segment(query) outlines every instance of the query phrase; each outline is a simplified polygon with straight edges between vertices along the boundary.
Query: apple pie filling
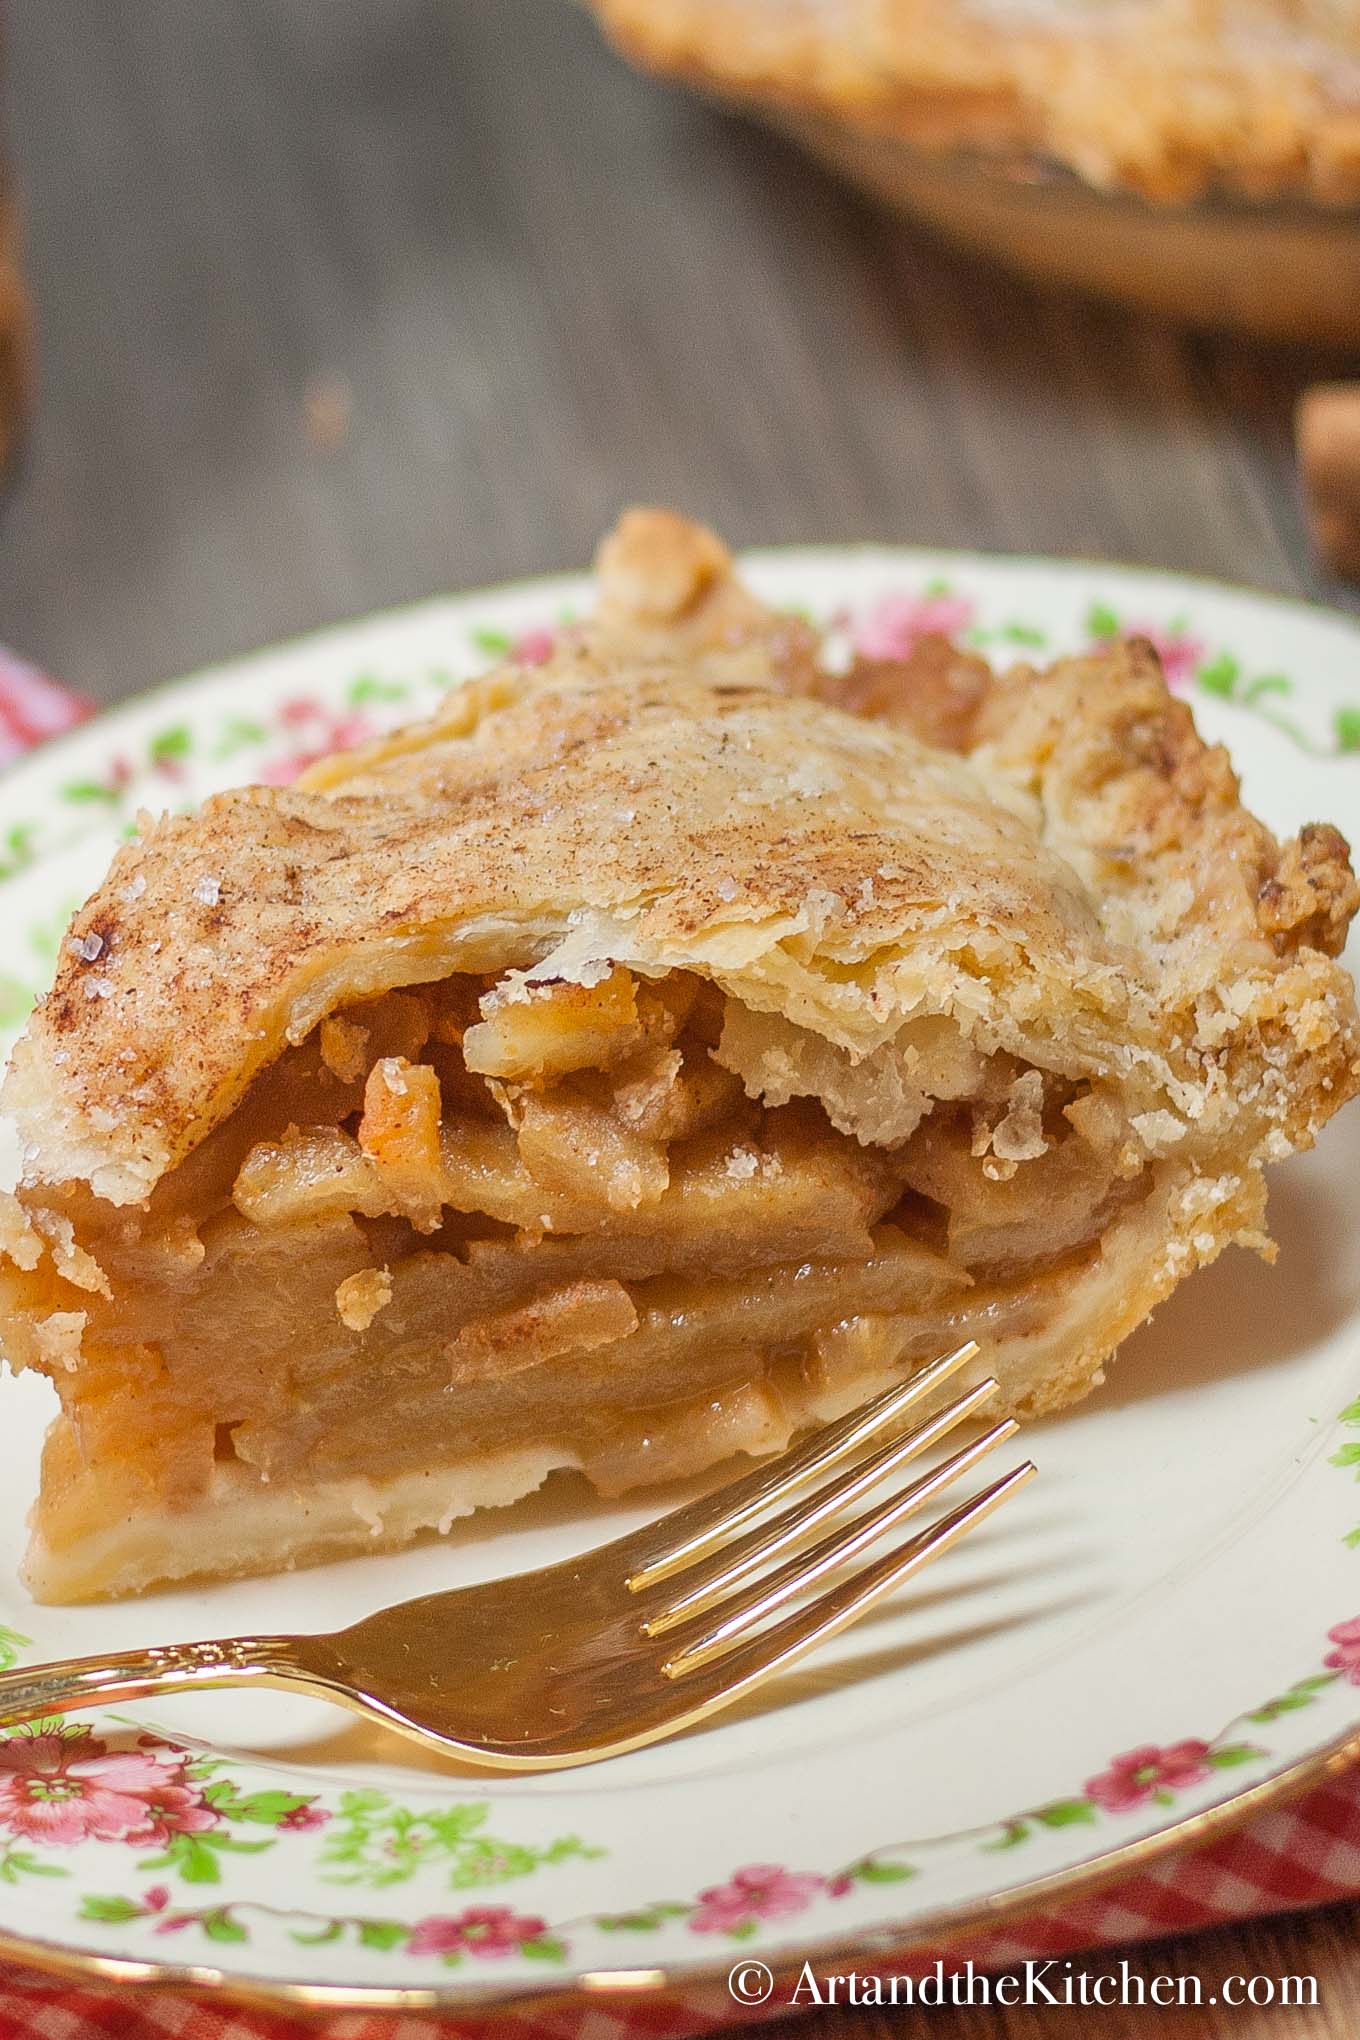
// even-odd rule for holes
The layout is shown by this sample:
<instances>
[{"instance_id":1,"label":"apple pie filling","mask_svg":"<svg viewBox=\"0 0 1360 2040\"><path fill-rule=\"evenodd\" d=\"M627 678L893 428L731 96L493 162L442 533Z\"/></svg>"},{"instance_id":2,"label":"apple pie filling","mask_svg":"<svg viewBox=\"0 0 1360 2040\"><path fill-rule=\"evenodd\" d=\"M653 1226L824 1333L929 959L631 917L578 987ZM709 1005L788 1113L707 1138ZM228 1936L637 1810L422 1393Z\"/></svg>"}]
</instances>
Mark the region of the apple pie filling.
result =
<instances>
[{"instance_id":1,"label":"apple pie filling","mask_svg":"<svg viewBox=\"0 0 1360 2040\"><path fill-rule=\"evenodd\" d=\"M754 1398L770 1398L784 1434L813 1398L853 1401L867 1373L937 1349L954 1332L1016 1330L1043 1307L1043 1278L1092 1253L1118 1202L1135 1194L1142 1165L1117 1100L1095 1085L977 1051L947 1019L921 1019L860 1063L784 1020L755 1013L691 974L650 981L617 966L591 983L460 977L343 1008L256 1078L241 1105L137 1206L113 1207L82 1186L24 1191L0 1221L15 1357L53 1377L66 1417L49 1440L39 1528L66 1544L87 1507L108 1518L112 1490L174 1508L194 1501L226 1460L264 1483L398 1475L414 1456L435 1467L548 1437L605 1492L712 1464L737 1413L738 1442L750 1442Z\"/></svg>"}]
</instances>

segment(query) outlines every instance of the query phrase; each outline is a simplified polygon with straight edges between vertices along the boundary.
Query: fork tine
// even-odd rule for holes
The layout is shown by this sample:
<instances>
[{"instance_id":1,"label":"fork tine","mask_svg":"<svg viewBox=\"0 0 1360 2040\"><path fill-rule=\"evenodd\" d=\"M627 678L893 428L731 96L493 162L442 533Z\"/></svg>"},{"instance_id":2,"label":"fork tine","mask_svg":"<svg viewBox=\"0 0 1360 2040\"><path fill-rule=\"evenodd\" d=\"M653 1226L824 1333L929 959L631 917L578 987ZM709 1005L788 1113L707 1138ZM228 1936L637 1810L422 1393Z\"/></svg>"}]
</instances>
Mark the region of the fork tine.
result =
<instances>
[{"instance_id":1,"label":"fork tine","mask_svg":"<svg viewBox=\"0 0 1360 2040\"><path fill-rule=\"evenodd\" d=\"M818 1433L804 1445L709 1495L670 1514L654 1527L666 1540L628 1575L627 1587L636 1593L707 1556L767 1509L827 1474L978 1354L977 1342L970 1340Z\"/></svg>"},{"instance_id":2,"label":"fork tine","mask_svg":"<svg viewBox=\"0 0 1360 2040\"><path fill-rule=\"evenodd\" d=\"M678 1676L673 1665L689 1671L713 1660L747 1638L765 1619L794 1597L815 1586L922 1507L1001 1442L1014 1435L1018 1427L1012 1419L1005 1419L894 1497L854 1519L753 1586L712 1628L686 1645L664 1667L670 1676Z\"/></svg>"},{"instance_id":3,"label":"fork tine","mask_svg":"<svg viewBox=\"0 0 1360 2040\"><path fill-rule=\"evenodd\" d=\"M943 1436L981 1407L996 1391L998 1384L989 1377L919 1426L879 1448L875 1453L769 1522L763 1522L733 1543L724 1544L709 1560L685 1574L680 1595L643 1622L644 1634L657 1636L730 1597L736 1586L792 1547L803 1542L907 1462L933 1447Z\"/></svg>"},{"instance_id":4,"label":"fork tine","mask_svg":"<svg viewBox=\"0 0 1360 2040\"><path fill-rule=\"evenodd\" d=\"M1005 1476L849 1579L747 1644L748 1664L732 1666L734 1677L725 1697L732 1698L797 1661L803 1655L848 1627L936 1557L948 1550L1037 1472L1035 1463L1026 1460ZM713 1653L704 1649L706 1638L679 1652L660 1667L667 1678L680 1679L709 1660Z\"/></svg>"}]
</instances>

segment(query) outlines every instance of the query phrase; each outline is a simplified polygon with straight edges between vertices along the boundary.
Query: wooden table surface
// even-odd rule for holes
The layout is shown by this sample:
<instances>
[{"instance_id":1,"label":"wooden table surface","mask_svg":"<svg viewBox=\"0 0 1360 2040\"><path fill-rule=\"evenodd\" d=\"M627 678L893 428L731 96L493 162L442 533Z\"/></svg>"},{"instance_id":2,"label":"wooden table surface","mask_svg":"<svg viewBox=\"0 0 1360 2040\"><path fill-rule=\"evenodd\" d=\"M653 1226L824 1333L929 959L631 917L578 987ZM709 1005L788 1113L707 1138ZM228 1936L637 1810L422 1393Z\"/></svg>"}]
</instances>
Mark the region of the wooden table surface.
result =
<instances>
[{"instance_id":1,"label":"wooden table surface","mask_svg":"<svg viewBox=\"0 0 1360 2040\"><path fill-rule=\"evenodd\" d=\"M585 563L596 537L628 498L667 500L706 516L739 543L880 537L1020 551L1104 553L1302 593L1329 593L1308 556L1291 468L1291 405L1302 383L1337 364L1220 341L1183 339L1153 322L1003 281L881 215L763 132L627 71L565 0L11 0L7 121L25 195L41 330L42 403L29 461L0 542L0 637L104 700L286 634L442 589Z\"/></svg>"},{"instance_id":2,"label":"wooden table surface","mask_svg":"<svg viewBox=\"0 0 1360 2040\"><path fill-rule=\"evenodd\" d=\"M42 401L27 460L0 527L0 638L104 701L276 637L440 590L585 562L597 535L627 499L667 500L707 517L740 543L878 537L1017 551L1102 553L1343 601L1309 559L1291 467L1291 410L1299 388L1343 363L1172 332L1150 321L1009 283L884 217L759 130L630 74L563 0L18 0L10 8L7 127L23 187L40 324ZM1129 2034L1348 2035L1360 2025L1356 1913L1345 1907L1292 1923L1231 1931L1132 1958L1149 1974L1318 1973L1319 2011L1106 2012L1102 2032ZM931 2029L959 2040L1066 2030L1069 2014L933 2013ZM797 2025L804 2038L908 2031L920 2016L824 2013Z\"/></svg>"}]
</instances>

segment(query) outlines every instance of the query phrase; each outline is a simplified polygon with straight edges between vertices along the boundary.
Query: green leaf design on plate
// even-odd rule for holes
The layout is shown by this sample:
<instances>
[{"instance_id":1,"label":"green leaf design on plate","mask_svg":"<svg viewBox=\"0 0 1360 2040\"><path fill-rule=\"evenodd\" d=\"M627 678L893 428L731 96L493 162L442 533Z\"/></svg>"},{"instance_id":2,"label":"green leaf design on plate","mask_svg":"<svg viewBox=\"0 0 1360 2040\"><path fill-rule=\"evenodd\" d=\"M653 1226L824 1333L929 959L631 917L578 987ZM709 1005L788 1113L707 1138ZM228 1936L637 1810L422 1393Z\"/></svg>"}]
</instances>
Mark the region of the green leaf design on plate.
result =
<instances>
[{"instance_id":1,"label":"green leaf design on plate","mask_svg":"<svg viewBox=\"0 0 1360 2040\"><path fill-rule=\"evenodd\" d=\"M1247 1743L1236 1743L1213 1748L1206 1752L1204 1762L1214 1769L1234 1768L1265 1757L1268 1753L1258 1746Z\"/></svg>"},{"instance_id":2,"label":"green leaf design on plate","mask_svg":"<svg viewBox=\"0 0 1360 2040\"><path fill-rule=\"evenodd\" d=\"M80 805L99 804L116 805L121 797L121 789L106 782L85 779L69 782L60 789L60 797L70 803Z\"/></svg>"},{"instance_id":3,"label":"green leaf design on plate","mask_svg":"<svg viewBox=\"0 0 1360 2040\"><path fill-rule=\"evenodd\" d=\"M1335 711L1333 727L1338 749L1343 752L1360 751L1360 706L1342 706Z\"/></svg>"},{"instance_id":4,"label":"green leaf design on plate","mask_svg":"<svg viewBox=\"0 0 1360 2040\"><path fill-rule=\"evenodd\" d=\"M145 1909L141 1903L120 1895L103 1895L88 1893L82 1897L79 1913L79 1918L113 1924L124 1924L143 1916Z\"/></svg>"},{"instance_id":5,"label":"green leaf design on plate","mask_svg":"<svg viewBox=\"0 0 1360 2040\"><path fill-rule=\"evenodd\" d=\"M1357 1478L1360 1478L1360 1442L1345 1442L1329 1456L1328 1463L1344 1470L1353 1467L1357 1468ZM1351 1428L1360 1427L1360 1396L1357 1396L1338 1413L1338 1421ZM1344 1535L1342 1542L1350 1549L1360 1548L1360 1524Z\"/></svg>"},{"instance_id":6,"label":"green leaf design on plate","mask_svg":"<svg viewBox=\"0 0 1360 2040\"><path fill-rule=\"evenodd\" d=\"M383 1889L406 1881L429 1864L445 1865L450 1889L480 1889L526 1876L541 1867L595 1857L603 1853L573 1835L560 1836L544 1846L503 1841L484 1832L490 1808L488 1802L461 1802L445 1807L413 1810L400 1805L379 1789L363 1789L344 1792L320 1855L329 1882Z\"/></svg>"},{"instance_id":7,"label":"green leaf design on plate","mask_svg":"<svg viewBox=\"0 0 1360 2040\"><path fill-rule=\"evenodd\" d=\"M1085 620L1086 633L1094 640L1103 641L1117 637L1120 632L1120 623L1118 615L1108 603L1097 601L1089 607Z\"/></svg>"},{"instance_id":8,"label":"green leaf design on plate","mask_svg":"<svg viewBox=\"0 0 1360 2040\"><path fill-rule=\"evenodd\" d=\"M191 753L193 741L191 730L186 724L178 724L169 727L152 738L148 746L148 755L153 764L162 765L166 763L181 761Z\"/></svg>"},{"instance_id":9,"label":"green leaf design on plate","mask_svg":"<svg viewBox=\"0 0 1360 2040\"><path fill-rule=\"evenodd\" d=\"M34 861L36 830L32 823L21 823L10 826L0 837L0 882L11 878L28 867Z\"/></svg>"},{"instance_id":10,"label":"green leaf design on plate","mask_svg":"<svg viewBox=\"0 0 1360 2040\"><path fill-rule=\"evenodd\" d=\"M520 1942L519 1953L530 1959L560 1964L565 1961L567 1954L567 1946L564 1942L551 1936L544 1935Z\"/></svg>"},{"instance_id":11,"label":"green leaf design on plate","mask_svg":"<svg viewBox=\"0 0 1360 2040\"><path fill-rule=\"evenodd\" d=\"M1004 1822L997 1837L981 1844L982 1849L989 1853L998 1852L1012 1848L1023 1842L1029 1837L1031 1830L1028 1820L1019 1815Z\"/></svg>"},{"instance_id":12,"label":"green leaf design on plate","mask_svg":"<svg viewBox=\"0 0 1360 2040\"><path fill-rule=\"evenodd\" d=\"M913 1865L885 1861L878 1858L867 1858L851 1868L846 1874L856 1882L877 1885L899 1883L909 1880L919 1874Z\"/></svg>"},{"instance_id":13,"label":"green leaf design on plate","mask_svg":"<svg viewBox=\"0 0 1360 2040\"><path fill-rule=\"evenodd\" d=\"M1198 668L1195 676L1198 686L1205 691L1223 698L1232 698L1236 695L1240 674L1240 663L1229 653L1224 651Z\"/></svg>"},{"instance_id":14,"label":"green leaf design on plate","mask_svg":"<svg viewBox=\"0 0 1360 2040\"><path fill-rule=\"evenodd\" d=\"M222 1873L218 1858L221 1853L258 1854L277 1845L272 1841L240 1841L224 1833L208 1831L195 1834L182 1833L172 1834L162 1854L140 1860L138 1867L145 1871L172 1869L188 1884L215 1884L220 1882Z\"/></svg>"},{"instance_id":15,"label":"green leaf design on plate","mask_svg":"<svg viewBox=\"0 0 1360 2040\"><path fill-rule=\"evenodd\" d=\"M11 1669L18 1661L23 1652L32 1646L32 1639L15 1630L0 1625L0 1671Z\"/></svg>"},{"instance_id":16,"label":"green leaf design on plate","mask_svg":"<svg viewBox=\"0 0 1360 2040\"><path fill-rule=\"evenodd\" d=\"M204 1884L221 1882L221 1871L217 1856L204 1838L196 1835L181 1834L173 1836L162 1854L142 1860L138 1869L149 1871L165 1868L172 1868L188 1883Z\"/></svg>"},{"instance_id":17,"label":"green leaf design on plate","mask_svg":"<svg viewBox=\"0 0 1360 2040\"><path fill-rule=\"evenodd\" d=\"M358 1936L361 1945L371 1949L386 1952L404 1943L409 1936L410 1929L400 1921L373 1918L359 1921Z\"/></svg>"},{"instance_id":18,"label":"green leaf design on plate","mask_svg":"<svg viewBox=\"0 0 1360 2040\"><path fill-rule=\"evenodd\" d=\"M348 687L346 697L348 704L353 707L382 702L394 702L404 700L411 691L407 683L392 681L386 681L371 673L363 673L356 677Z\"/></svg>"},{"instance_id":19,"label":"green leaf design on plate","mask_svg":"<svg viewBox=\"0 0 1360 2040\"><path fill-rule=\"evenodd\" d=\"M312 1932L296 1929L290 1931L290 1938L297 1944L303 1946L320 1946L342 1938L344 1931L344 1922L333 1918L317 1931ZM399 1937L404 1938L404 1930L399 1930ZM371 1923L364 1922L364 1927Z\"/></svg>"},{"instance_id":20,"label":"green leaf design on plate","mask_svg":"<svg viewBox=\"0 0 1360 2040\"><path fill-rule=\"evenodd\" d=\"M29 1876L64 1878L70 1874L67 1870L55 1864L42 1862L28 1849L11 1845L0 1854L0 1882L13 1885L18 1883L22 1877Z\"/></svg>"},{"instance_id":21,"label":"green leaf design on plate","mask_svg":"<svg viewBox=\"0 0 1360 2040\"><path fill-rule=\"evenodd\" d=\"M1090 1824L1096 1820L1096 1810L1090 1799L1075 1797L1070 1799L1059 1800L1034 1809L1033 1818L1047 1828L1056 1829L1079 1824Z\"/></svg>"},{"instance_id":22,"label":"green leaf design on plate","mask_svg":"<svg viewBox=\"0 0 1360 2040\"><path fill-rule=\"evenodd\" d=\"M682 1903L662 1901L632 1912L598 1915L594 1923L599 1929L606 1932L637 1932L654 1931L671 1919L686 1917L694 1908Z\"/></svg>"},{"instance_id":23,"label":"green leaf design on plate","mask_svg":"<svg viewBox=\"0 0 1360 2040\"><path fill-rule=\"evenodd\" d=\"M0 1026L7 1027L18 1026L26 1019L36 1000L36 993L21 981L7 974L0 974Z\"/></svg>"},{"instance_id":24,"label":"green leaf design on plate","mask_svg":"<svg viewBox=\"0 0 1360 2040\"><path fill-rule=\"evenodd\" d=\"M1339 1679L1339 1672L1329 1670L1294 1682L1285 1692L1247 1714L1244 1718L1252 1723L1265 1724L1273 1721L1283 1715L1314 1704L1319 1693ZM1360 1537L1359 1532L1352 1534Z\"/></svg>"},{"instance_id":25,"label":"green leaf design on plate","mask_svg":"<svg viewBox=\"0 0 1360 2040\"><path fill-rule=\"evenodd\" d=\"M242 717L232 717L223 726L212 754L215 760L224 761L243 749L264 743L268 736L267 727L261 722Z\"/></svg>"},{"instance_id":26,"label":"green leaf design on plate","mask_svg":"<svg viewBox=\"0 0 1360 2040\"><path fill-rule=\"evenodd\" d=\"M219 1779L205 1789L204 1796L208 1803L225 1818L276 1826L288 1816L308 1806L315 1795L306 1796L278 1789L266 1790L244 1795L234 1783L225 1779ZM258 1847L258 1843L245 1846Z\"/></svg>"},{"instance_id":27,"label":"green leaf design on plate","mask_svg":"<svg viewBox=\"0 0 1360 2040\"><path fill-rule=\"evenodd\" d=\"M1241 689L1240 698L1244 703L1250 704L1267 695L1286 696L1293 694L1293 682L1284 675L1277 673L1267 673L1253 679Z\"/></svg>"},{"instance_id":28,"label":"green leaf design on plate","mask_svg":"<svg viewBox=\"0 0 1360 2040\"><path fill-rule=\"evenodd\" d=\"M1098 1817L1095 1805L1087 1798L1075 1796L1070 1798L1057 1800L1032 1809L1003 1823L1000 1834L980 1846L989 1853L1000 1852L1017 1846L1030 1838L1038 1827L1054 1830L1076 1825L1094 1823Z\"/></svg>"},{"instance_id":29,"label":"green leaf design on plate","mask_svg":"<svg viewBox=\"0 0 1360 2040\"><path fill-rule=\"evenodd\" d=\"M207 1912L201 1916L200 1924L205 1935L209 1940L219 1943L245 1943L249 1938L248 1930L227 1908Z\"/></svg>"},{"instance_id":30,"label":"green leaf design on plate","mask_svg":"<svg viewBox=\"0 0 1360 2040\"><path fill-rule=\"evenodd\" d=\"M511 649L512 639L505 631L491 627L479 626L472 629L469 634L473 644L478 651L491 658L499 659L507 656Z\"/></svg>"}]
</instances>

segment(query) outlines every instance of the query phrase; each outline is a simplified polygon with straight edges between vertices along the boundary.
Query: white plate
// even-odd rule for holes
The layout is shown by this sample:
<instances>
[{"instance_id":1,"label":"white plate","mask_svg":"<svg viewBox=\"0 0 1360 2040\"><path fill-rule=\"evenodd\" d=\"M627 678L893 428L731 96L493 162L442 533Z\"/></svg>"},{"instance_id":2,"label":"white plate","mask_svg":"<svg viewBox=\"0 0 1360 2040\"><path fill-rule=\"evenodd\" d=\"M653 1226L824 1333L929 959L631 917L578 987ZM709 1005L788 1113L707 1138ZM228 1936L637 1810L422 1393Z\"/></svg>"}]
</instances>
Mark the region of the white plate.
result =
<instances>
[{"instance_id":1,"label":"white plate","mask_svg":"<svg viewBox=\"0 0 1360 2040\"><path fill-rule=\"evenodd\" d=\"M0 1943L55 1964L126 1963L125 1977L181 1973L284 1996L437 1993L456 2007L502 1993L559 1992L625 1969L638 1989L722 1971L747 1947L773 1962L890 1936L895 1944L1096 1875L1310 1775L1360 1727L1360 1498L1350 1460L1360 1463L1360 1113L1280 1173L1271 1209L1281 1257L1273 1271L1235 1251L1187 1285L1124 1350L1107 1386L1074 1412L1026 1434L1041 1480L927 1580L756 1703L698 1734L591 1770L507 1783L457 1774L315 1702L213 1695L96 1721L91 1739L0 1743ZM0 1023L12 1033L49 973L67 913L94 884L138 807L176 805L246 777L286 777L303 757L430 708L443 688L588 604L587 583L561 579L441 601L298 643L158 691L52 746L5 777L0 799ZM762 594L888 644L933 626L968 634L993 656L1046 656L1125 629L1153 633L1207 733L1229 742L1252 804L1281 831L1318 816L1360 826L1360 630L1340 617L1197 582L1109 567L858 549L759 555L748 568ZM27 1376L0 1388L0 1654L37 1658L240 1630L334 1627L395 1599L560 1557L655 1511L596 1503L564 1477L531 1501L408 1553L107 1608L37 1609L15 1579L51 1391Z\"/></svg>"}]
</instances>

